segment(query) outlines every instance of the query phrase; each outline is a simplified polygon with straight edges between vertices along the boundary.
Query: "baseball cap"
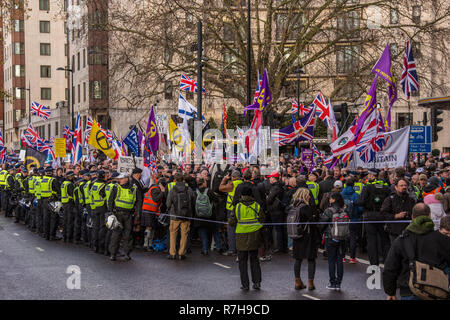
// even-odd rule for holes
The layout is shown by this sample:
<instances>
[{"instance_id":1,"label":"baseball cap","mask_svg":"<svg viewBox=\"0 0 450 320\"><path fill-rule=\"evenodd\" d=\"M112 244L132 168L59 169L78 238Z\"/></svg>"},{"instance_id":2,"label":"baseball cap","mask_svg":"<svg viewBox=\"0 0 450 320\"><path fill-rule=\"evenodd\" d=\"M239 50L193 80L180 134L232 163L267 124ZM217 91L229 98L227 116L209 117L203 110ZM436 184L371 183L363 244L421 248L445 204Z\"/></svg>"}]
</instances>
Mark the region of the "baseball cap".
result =
<instances>
[{"instance_id":1,"label":"baseball cap","mask_svg":"<svg viewBox=\"0 0 450 320\"><path fill-rule=\"evenodd\" d=\"M69 177L74 175L74 172L73 171L69 171L66 173L66 177Z\"/></svg>"},{"instance_id":2,"label":"baseball cap","mask_svg":"<svg viewBox=\"0 0 450 320\"><path fill-rule=\"evenodd\" d=\"M274 171L276 172L272 172L272 174L267 176L267 178L272 178L270 177L279 178L280 176L280 175L278 171Z\"/></svg>"},{"instance_id":3,"label":"baseball cap","mask_svg":"<svg viewBox=\"0 0 450 320\"><path fill-rule=\"evenodd\" d=\"M338 180L336 181L335 181L333 186L336 188L342 188L343 186L343 185L342 181Z\"/></svg>"},{"instance_id":4,"label":"baseball cap","mask_svg":"<svg viewBox=\"0 0 450 320\"><path fill-rule=\"evenodd\" d=\"M117 178L120 174L116 171L114 172L113 172L111 177L113 178Z\"/></svg>"},{"instance_id":5,"label":"baseball cap","mask_svg":"<svg viewBox=\"0 0 450 320\"><path fill-rule=\"evenodd\" d=\"M117 179L128 178L129 174L128 176L128 173L121 173L121 175L120 173L118 177L117 175Z\"/></svg>"}]
</instances>

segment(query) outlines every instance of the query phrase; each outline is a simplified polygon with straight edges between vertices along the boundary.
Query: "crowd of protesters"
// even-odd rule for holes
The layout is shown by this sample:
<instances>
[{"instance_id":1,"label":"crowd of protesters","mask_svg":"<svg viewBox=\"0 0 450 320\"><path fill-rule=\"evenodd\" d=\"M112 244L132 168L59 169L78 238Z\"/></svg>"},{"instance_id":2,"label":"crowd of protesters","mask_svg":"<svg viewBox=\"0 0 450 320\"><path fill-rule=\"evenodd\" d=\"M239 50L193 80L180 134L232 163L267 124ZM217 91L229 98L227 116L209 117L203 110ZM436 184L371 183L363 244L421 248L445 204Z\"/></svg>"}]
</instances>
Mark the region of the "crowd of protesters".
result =
<instances>
[{"instance_id":1,"label":"crowd of protesters","mask_svg":"<svg viewBox=\"0 0 450 320\"><path fill-rule=\"evenodd\" d=\"M47 239L84 244L97 253L109 256L112 261L121 256L130 261L132 251L137 249L166 253L169 260L184 260L190 254L195 254L191 247L199 242L201 255L209 255L213 251L224 256L234 256L239 265L242 290L249 290L250 282L247 269L250 260L251 279L255 290L260 289L262 280L260 262L267 262L281 254L289 254L294 258L295 290L315 289L314 279L319 247L323 248L329 267L329 282L326 289L340 291L343 280L344 263L358 264L357 252L367 253L371 265L386 264L385 281L390 282L386 294L394 300L396 289L401 289L400 295L409 298L412 294L402 287L405 280L398 286L392 282L405 275L398 258L398 240L409 230L421 234L433 232L437 234L426 241L429 247L434 240L439 248L431 259L434 264L449 273L450 251L450 158L430 158L422 163L411 162L405 167L379 170L358 168L351 170L337 166L331 170L320 164L310 170L298 159L283 154L280 158L280 169L265 176L261 175L261 166L247 164L225 165L176 164L159 161L156 174L150 174L148 169L135 168L130 174L118 173L117 163L108 160L98 164L38 168L32 165L28 171L22 163L3 164L0 179L2 213L7 217L14 217L15 223L24 223L32 231ZM303 260L307 261L307 285L302 281L301 268ZM296 229L289 228L288 216L296 216ZM347 228L338 228L334 221L348 221ZM62 211L55 203L62 203Z\"/></svg>"}]
</instances>

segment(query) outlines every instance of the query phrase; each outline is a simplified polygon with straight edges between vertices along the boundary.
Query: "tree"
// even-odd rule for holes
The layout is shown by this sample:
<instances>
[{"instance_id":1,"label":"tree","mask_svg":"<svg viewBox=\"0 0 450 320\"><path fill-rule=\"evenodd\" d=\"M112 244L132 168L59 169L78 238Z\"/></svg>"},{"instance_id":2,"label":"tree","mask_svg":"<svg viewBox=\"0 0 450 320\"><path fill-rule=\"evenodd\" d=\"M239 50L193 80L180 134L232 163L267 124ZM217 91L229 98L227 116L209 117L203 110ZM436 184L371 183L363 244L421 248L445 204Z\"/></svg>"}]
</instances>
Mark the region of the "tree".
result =
<instances>
[{"instance_id":1,"label":"tree","mask_svg":"<svg viewBox=\"0 0 450 320\"><path fill-rule=\"evenodd\" d=\"M211 129L217 129L218 127L216 122L214 118L212 117L210 117L209 120L209 122L208 122Z\"/></svg>"},{"instance_id":2,"label":"tree","mask_svg":"<svg viewBox=\"0 0 450 320\"><path fill-rule=\"evenodd\" d=\"M233 129L235 130L237 125L239 125L239 121L238 116L234 107L233 106L229 106L227 110L227 129Z\"/></svg>"},{"instance_id":3,"label":"tree","mask_svg":"<svg viewBox=\"0 0 450 320\"><path fill-rule=\"evenodd\" d=\"M308 79L302 91L309 101L322 87L329 87L328 96L333 100L339 100L353 103L364 98L373 76L370 71L378 58L386 42L400 41L400 46L408 37L421 42L421 49L432 48L440 53L422 61L422 67L431 66L436 69L448 65L438 59L448 60L445 35L448 30L444 23L450 14L448 0L434 0L427 8L429 19L417 22L408 1L374 0L360 1L346 0L325 0L321 1L303 0L252 0L252 52L250 62L247 57L247 30L246 1L223 0L223 6L211 1L190 1L136 0L132 1L113 1L109 7L108 29L115 47L110 53L111 91L114 102L125 102L129 106L140 105L149 99L165 92L164 84L177 82L182 71L196 78L196 53L192 49L196 39L195 21L202 20L204 24L204 56L209 58L204 64L204 87L208 89L207 98L233 98L242 106L247 105L246 76L247 64L251 65L253 90L256 85L256 70L268 69L273 101L264 112L268 115L275 108L289 110L288 98L295 92L294 70L301 66L307 71ZM426 87L442 86L428 73L422 75L421 81ZM393 54L397 78L399 79L402 49ZM389 17L396 11L397 23L391 23ZM378 27L376 17L381 16ZM387 91L386 84L381 90Z\"/></svg>"},{"instance_id":4,"label":"tree","mask_svg":"<svg viewBox=\"0 0 450 320\"><path fill-rule=\"evenodd\" d=\"M314 132L314 136L320 138L327 138L327 127L324 123L323 121L322 121L318 118L316 118Z\"/></svg>"}]
</instances>

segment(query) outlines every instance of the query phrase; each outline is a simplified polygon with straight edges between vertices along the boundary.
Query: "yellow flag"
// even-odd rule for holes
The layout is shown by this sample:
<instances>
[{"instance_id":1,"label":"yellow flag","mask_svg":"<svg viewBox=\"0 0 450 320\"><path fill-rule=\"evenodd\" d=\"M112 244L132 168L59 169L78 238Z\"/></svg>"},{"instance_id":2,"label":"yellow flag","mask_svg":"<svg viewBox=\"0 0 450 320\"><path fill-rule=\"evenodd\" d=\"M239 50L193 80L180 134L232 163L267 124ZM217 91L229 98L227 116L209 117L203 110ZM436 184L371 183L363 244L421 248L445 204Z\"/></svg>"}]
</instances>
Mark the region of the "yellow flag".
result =
<instances>
[{"instance_id":1,"label":"yellow flag","mask_svg":"<svg viewBox=\"0 0 450 320\"><path fill-rule=\"evenodd\" d=\"M89 139L88 144L101 151L108 157L112 159L114 159L116 155L113 149L111 144L108 141L106 136L100 129L95 119L92 125Z\"/></svg>"}]
</instances>

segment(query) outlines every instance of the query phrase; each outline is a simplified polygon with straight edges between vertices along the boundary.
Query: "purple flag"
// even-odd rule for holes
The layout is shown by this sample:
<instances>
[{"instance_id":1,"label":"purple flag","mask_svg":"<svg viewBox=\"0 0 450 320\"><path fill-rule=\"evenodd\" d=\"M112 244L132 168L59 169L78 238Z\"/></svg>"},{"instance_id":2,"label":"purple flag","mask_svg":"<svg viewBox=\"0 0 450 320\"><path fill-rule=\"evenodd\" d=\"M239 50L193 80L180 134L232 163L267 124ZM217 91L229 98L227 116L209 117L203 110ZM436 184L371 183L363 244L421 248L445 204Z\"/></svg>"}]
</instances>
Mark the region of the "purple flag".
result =
<instances>
[{"instance_id":1,"label":"purple flag","mask_svg":"<svg viewBox=\"0 0 450 320\"><path fill-rule=\"evenodd\" d=\"M244 116L246 113L246 111L251 110L255 110L260 109L258 110L262 111L266 105L270 103L272 98L271 95L269 84L268 76L267 74L267 70L265 70L264 73L262 82L258 98L256 102L255 102L251 105L245 107L244 110Z\"/></svg>"},{"instance_id":2,"label":"purple flag","mask_svg":"<svg viewBox=\"0 0 450 320\"><path fill-rule=\"evenodd\" d=\"M155 155L159 147L159 136L158 129L156 123L156 118L154 112L154 107L152 106L148 121L146 133L146 143L148 143L151 151L152 151Z\"/></svg>"},{"instance_id":3,"label":"purple flag","mask_svg":"<svg viewBox=\"0 0 450 320\"><path fill-rule=\"evenodd\" d=\"M389 92L388 90L389 100L389 104L390 108L397 99L397 90L395 82L395 79L393 75L389 44L386 44L385 50L371 71L375 74L378 75L386 81L388 82L389 88L388 86ZM389 118L389 127L390 125L390 116Z\"/></svg>"},{"instance_id":4,"label":"purple flag","mask_svg":"<svg viewBox=\"0 0 450 320\"><path fill-rule=\"evenodd\" d=\"M306 166L307 167L309 172L311 172L314 167L314 161L313 156L314 158L314 153L312 149L302 149L302 153L301 151L302 157L302 161Z\"/></svg>"},{"instance_id":5,"label":"purple flag","mask_svg":"<svg viewBox=\"0 0 450 320\"><path fill-rule=\"evenodd\" d=\"M370 88L368 94L364 103L364 108L360 114L356 124L355 137L358 137L362 127L363 127L364 123L366 120L372 113L376 108L377 102L376 98L376 94L377 80L378 76L376 75Z\"/></svg>"}]
</instances>

